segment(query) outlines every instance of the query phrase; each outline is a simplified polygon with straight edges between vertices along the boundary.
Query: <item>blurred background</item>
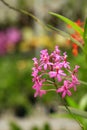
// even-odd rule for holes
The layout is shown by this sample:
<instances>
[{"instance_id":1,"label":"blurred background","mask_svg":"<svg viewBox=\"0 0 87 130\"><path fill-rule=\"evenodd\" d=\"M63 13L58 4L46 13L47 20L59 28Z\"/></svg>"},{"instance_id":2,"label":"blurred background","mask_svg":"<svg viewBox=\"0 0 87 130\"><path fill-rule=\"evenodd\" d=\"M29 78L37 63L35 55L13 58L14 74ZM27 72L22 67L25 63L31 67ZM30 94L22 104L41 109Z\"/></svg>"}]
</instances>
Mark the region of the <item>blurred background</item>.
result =
<instances>
[{"instance_id":1,"label":"blurred background","mask_svg":"<svg viewBox=\"0 0 87 130\"><path fill-rule=\"evenodd\" d=\"M87 81L87 67L84 55L80 49L77 56L73 56L72 51L72 45L68 44L68 39L64 36L57 32L52 30L47 30L43 27L31 17L13 10L9 8L0 0L0 130L66 130L70 129L72 124L72 130L80 130L79 126L74 120L72 121L58 116L58 111L57 106L62 103L58 98L53 92L49 93L41 98L34 98L34 92L32 89L32 79L31 75L33 62L32 61L33 56L39 56L39 51L44 48L46 48L51 52L54 48L57 44L61 49L62 52L67 51L68 55L68 61L70 61L72 69L76 63L80 66L79 77L80 80ZM66 24L65 24L60 20L50 15L48 12L55 12L69 18L74 21L80 20L84 22L87 16L87 0L31 0L5 0L8 4L16 8L23 9L31 13L41 20L45 25L49 24L61 30L69 33L69 29L68 29ZM73 106L75 103L77 107L82 109L86 111L87 109L87 95L86 97L87 86L81 84L78 88L76 93L74 93L71 99L67 99L66 101L68 105ZM55 116L51 116L52 112Z\"/></svg>"}]
</instances>

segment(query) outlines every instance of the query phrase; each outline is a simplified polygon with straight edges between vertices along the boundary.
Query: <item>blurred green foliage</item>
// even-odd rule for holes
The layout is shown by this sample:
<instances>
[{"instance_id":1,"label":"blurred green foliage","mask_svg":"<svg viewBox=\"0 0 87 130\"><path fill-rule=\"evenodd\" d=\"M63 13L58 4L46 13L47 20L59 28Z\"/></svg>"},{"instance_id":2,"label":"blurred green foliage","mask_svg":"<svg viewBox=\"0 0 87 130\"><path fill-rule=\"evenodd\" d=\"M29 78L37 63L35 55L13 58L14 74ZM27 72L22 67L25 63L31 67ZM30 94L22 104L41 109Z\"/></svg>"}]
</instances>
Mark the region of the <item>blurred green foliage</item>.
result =
<instances>
[{"instance_id":1,"label":"blurred green foliage","mask_svg":"<svg viewBox=\"0 0 87 130\"><path fill-rule=\"evenodd\" d=\"M21 130L20 126L13 122L11 122L10 125L10 130Z\"/></svg>"},{"instance_id":2,"label":"blurred green foliage","mask_svg":"<svg viewBox=\"0 0 87 130\"><path fill-rule=\"evenodd\" d=\"M40 129L36 126L34 126L33 125L32 130L38 130Z\"/></svg>"},{"instance_id":3,"label":"blurred green foliage","mask_svg":"<svg viewBox=\"0 0 87 130\"><path fill-rule=\"evenodd\" d=\"M51 128L49 124L47 122L45 125L44 123L43 130L51 130Z\"/></svg>"},{"instance_id":4,"label":"blurred green foliage","mask_svg":"<svg viewBox=\"0 0 87 130\"><path fill-rule=\"evenodd\" d=\"M29 98L28 99L29 94L33 95L31 74L31 69L30 69L32 65L32 64L31 60L27 59L23 59L22 56L20 59L20 56L16 55L6 55L8 56L1 57L0 60L0 74L1 72L0 79L0 109L2 110L8 108L13 108L18 105L24 105L24 106L28 105L28 107L30 107L30 103Z\"/></svg>"}]
</instances>

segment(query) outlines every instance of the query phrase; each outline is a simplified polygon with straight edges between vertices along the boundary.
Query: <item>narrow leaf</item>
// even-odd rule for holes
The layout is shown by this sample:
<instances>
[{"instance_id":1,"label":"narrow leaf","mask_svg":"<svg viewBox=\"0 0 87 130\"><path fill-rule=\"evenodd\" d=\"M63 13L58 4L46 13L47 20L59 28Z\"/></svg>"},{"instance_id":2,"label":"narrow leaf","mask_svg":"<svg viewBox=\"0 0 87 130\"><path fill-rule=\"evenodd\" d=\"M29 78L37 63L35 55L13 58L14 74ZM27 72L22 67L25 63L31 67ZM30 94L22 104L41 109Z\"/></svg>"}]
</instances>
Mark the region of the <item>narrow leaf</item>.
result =
<instances>
[{"instance_id":1,"label":"narrow leaf","mask_svg":"<svg viewBox=\"0 0 87 130\"><path fill-rule=\"evenodd\" d=\"M61 15L55 13L49 12L50 14L62 20L66 23L72 26L73 29L80 33L81 36L83 36L83 31L81 27L80 27L75 23L71 20Z\"/></svg>"},{"instance_id":2,"label":"narrow leaf","mask_svg":"<svg viewBox=\"0 0 87 130\"><path fill-rule=\"evenodd\" d=\"M87 19L86 19L84 28L84 32L83 36L84 40L84 51L87 55Z\"/></svg>"},{"instance_id":3,"label":"narrow leaf","mask_svg":"<svg viewBox=\"0 0 87 130\"><path fill-rule=\"evenodd\" d=\"M67 101L69 106L76 108L78 108L78 105L77 104L72 98L68 97L66 99Z\"/></svg>"},{"instance_id":4,"label":"narrow leaf","mask_svg":"<svg viewBox=\"0 0 87 130\"><path fill-rule=\"evenodd\" d=\"M85 42L87 42L87 19L86 19L84 27L84 32L83 37Z\"/></svg>"}]
</instances>

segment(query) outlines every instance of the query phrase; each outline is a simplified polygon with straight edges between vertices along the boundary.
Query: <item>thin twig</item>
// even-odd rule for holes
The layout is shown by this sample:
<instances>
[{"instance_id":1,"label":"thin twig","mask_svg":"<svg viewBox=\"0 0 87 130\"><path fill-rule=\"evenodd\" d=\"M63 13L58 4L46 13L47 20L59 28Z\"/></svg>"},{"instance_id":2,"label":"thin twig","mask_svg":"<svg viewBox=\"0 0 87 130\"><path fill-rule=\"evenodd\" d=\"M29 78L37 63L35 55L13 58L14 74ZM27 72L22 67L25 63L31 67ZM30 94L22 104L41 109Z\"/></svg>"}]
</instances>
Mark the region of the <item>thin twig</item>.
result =
<instances>
[{"instance_id":1,"label":"thin twig","mask_svg":"<svg viewBox=\"0 0 87 130\"><path fill-rule=\"evenodd\" d=\"M20 13L30 16L32 18L43 27L46 29L48 29L43 22L36 17L36 16L29 12L25 10L14 7L9 4L4 0L0 0L4 5L8 7L8 8Z\"/></svg>"},{"instance_id":2,"label":"thin twig","mask_svg":"<svg viewBox=\"0 0 87 130\"><path fill-rule=\"evenodd\" d=\"M74 118L81 128L83 130L84 130L83 124L81 123L80 123L79 119L75 118L77 117L75 116L67 105L65 99L63 99L61 98L64 105L66 109L72 117L73 118Z\"/></svg>"},{"instance_id":3,"label":"thin twig","mask_svg":"<svg viewBox=\"0 0 87 130\"><path fill-rule=\"evenodd\" d=\"M43 86L55 86L52 84L43 84Z\"/></svg>"},{"instance_id":4,"label":"thin twig","mask_svg":"<svg viewBox=\"0 0 87 130\"><path fill-rule=\"evenodd\" d=\"M56 89L49 89L45 91L49 92L52 91L56 91Z\"/></svg>"},{"instance_id":5,"label":"thin twig","mask_svg":"<svg viewBox=\"0 0 87 130\"><path fill-rule=\"evenodd\" d=\"M53 84L55 83L50 80L45 80L48 82L52 84Z\"/></svg>"}]
</instances>

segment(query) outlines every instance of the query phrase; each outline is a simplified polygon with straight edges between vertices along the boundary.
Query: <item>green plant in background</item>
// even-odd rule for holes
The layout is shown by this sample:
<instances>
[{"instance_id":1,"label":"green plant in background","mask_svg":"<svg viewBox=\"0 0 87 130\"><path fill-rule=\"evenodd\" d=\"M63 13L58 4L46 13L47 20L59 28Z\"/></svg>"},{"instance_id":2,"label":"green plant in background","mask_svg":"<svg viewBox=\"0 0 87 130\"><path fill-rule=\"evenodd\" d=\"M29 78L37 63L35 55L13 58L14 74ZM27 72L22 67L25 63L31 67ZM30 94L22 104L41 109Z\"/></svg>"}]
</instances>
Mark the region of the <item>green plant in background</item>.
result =
<instances>
[{"instance_id":1,"label":"green plant in background","mask_svg":"<svg viewBox=\"0 0 87 130\"><path fill-rule=\"evenodd\" d=\"M23 106L26 111L28 115L29 114L31 113L31 106L32 108L31 102L29 98L30 95L33 95L33 92L31 88L32 84L31 79L31 70L30 72L28 71L29 69L32 65L32 63L27 59L25 59L22 57L23 58L19 57L18 59L18 55L10 55L8 56L8 55L6 56L1 58L0 61L0 73L1 71L0 80L0 111L4 111L2 110L10 108L11 109L13 108L14 112L17 106L18 107L22 106L23 109Z\"/></svg>"},{"instance_id":2,"label":"green plant in background","mask_svg":"<svg viewBox=\"0 0 87 130\"><path fill-rule=\"evenodd\" d=\"M51 130L51 128L49 124L48 123L44 124L44 125L42 130Z\"/></svg>"},{"instance_id":3,"label":"green plant in background","mask_svg":"<svg viewBox=\"0 0 87 130\"><path fill-rule=\"evenodd\" d=\"M20 126L13 122L11 122L10 125L10 130L22 130L20 127Z\"/></svg>"},{"instance_id":4,"label":"green plant in background","mask_svg":"<svg viewBox=\"0 0 87 130\"><path fill-rule=\"evenodd\" d=\"M33 130L38 130L40 129L36 126L34 126L30 129Z\"/></svg>"}]
</instances>

